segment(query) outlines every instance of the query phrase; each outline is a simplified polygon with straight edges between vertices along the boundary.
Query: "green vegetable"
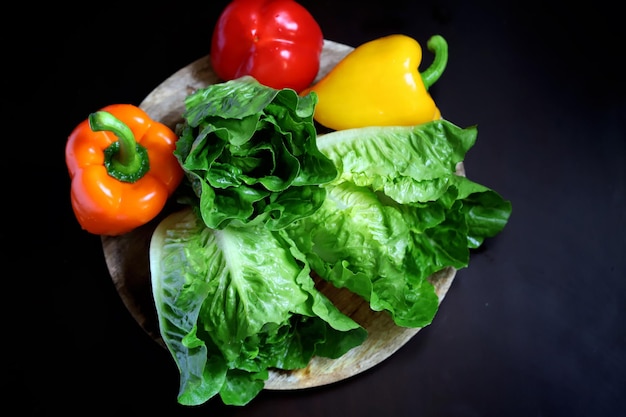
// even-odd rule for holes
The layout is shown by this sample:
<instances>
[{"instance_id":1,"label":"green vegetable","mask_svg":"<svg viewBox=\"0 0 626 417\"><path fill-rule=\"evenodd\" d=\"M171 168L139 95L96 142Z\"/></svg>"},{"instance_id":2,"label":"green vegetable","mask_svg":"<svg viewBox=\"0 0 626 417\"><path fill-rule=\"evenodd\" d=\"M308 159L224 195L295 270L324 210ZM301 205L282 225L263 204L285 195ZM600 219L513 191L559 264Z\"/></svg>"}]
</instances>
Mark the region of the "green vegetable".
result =
<instances>
[{"instance_id":1,"label":"green vegetable","mask_svg":"<svg viewBox=\"0 0 626 417\"><path fill-rule=\"evenodd\" d=\"M237 224L266 223L267 227L277 230L298 219L309 215L318 209L325 197L325 190L318 185L334 180L337 173L333 163L316 148L316 132L313 120L313 112L317 101L315 94L301 97L292 89L278 90L262 85L249 75L228 82L215 84L199 90L187 97L185 103L184 123L179 128L179 138L175 154L184 168L199 199L202 218L209 227L220 228L232 222Z\"/></svg>"},{"instance_id":2,"label":"green vegetable","mask_svg":"<svg viewBox=\"0 0 626 417\"><path fill-rule=\"evenodd\" d=\"M438 308L438 298L428 276L450 265L458 269L468 266L470 248L477 248L486 237L494 236L505 226L511 211L511 204L494 191L456 174L456 167L476 141L476 127L462 129L443 119L412 127L372 127L337 131L318 137L318 146L335 164L339 171L338 179L325 186L328 194L321 208L312 215L289 225L286 229L301 251L305 253L315 273L339 287L346 287L369 301L371 308L376 311L387 310L397 325L409 327L423 327L431 322Z\"/></svg>"},{"instance_id":3,"label":"green vegetable","mask_svg":"<svg viewBox=\"0 0 626 417\"><path fill-rule=\"evenodd\" d=\"M387 311L399 326L420 327L430 324L438 308L438 298L427 277L447 267L462 268L469 264L469 251L502 230L511 214L511 204L494 191L456 174L456 168L476 141L476 127L463 129L443 119L412 127L378 127L338 131L317 137L312 120L315 94L300 97L292 90L274 90L246 77L202 89L188 97L176 153L193 189L188 209L167 217L155 230L149 250L153 293L162 336L180 371L179 404L198 405L219 394L225 404L244 405L260 392L271 368L290 370L305 367L314 355L337 358L364 341L367 332L350 318L344 315L314 286L311 271L338 287L345 287L367 300L374 311Z\"/></svg>"},{"instance_id":4,"label":"green vegetable","mask_svg":"<svg viewBox=\"0 0 626 417\"><path fill-rule=\"evenodd\" d=\"M363 342L366 336L365 330L338 310L324 295L316 290L305 258L284 233L271 231L262 225L242 227L226 226L220 230L208 228L192 209L187 209L169 216L156 227L150 246L150 264L153 294L158 315L161 334L180 371L179 404L198 405L219 394L225 404L244 405L258 394L268 376L268 368L292 370L306 367L313 355L336 358Z\"/></svg>"}]
</instances>

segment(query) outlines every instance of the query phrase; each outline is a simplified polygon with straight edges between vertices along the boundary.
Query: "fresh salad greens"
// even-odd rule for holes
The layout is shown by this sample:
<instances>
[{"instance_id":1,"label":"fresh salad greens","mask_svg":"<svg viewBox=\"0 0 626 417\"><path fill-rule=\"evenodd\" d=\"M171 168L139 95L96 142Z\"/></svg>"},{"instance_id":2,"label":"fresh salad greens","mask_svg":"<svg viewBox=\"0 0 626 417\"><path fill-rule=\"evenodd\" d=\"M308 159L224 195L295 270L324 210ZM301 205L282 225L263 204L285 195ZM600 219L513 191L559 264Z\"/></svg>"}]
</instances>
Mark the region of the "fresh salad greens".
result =
<instances>
[{"instance_id":1,"label":"fresh salad greens","mask_svg":"<svg viewBox=\"0 0 626 417\"><path fill-rule=\"evenodd\" d=\"M195 92L186 99L185 122L180 130L175 154L186 171L200 200L201 214L208 227L219 228L232 222L243 224L264 222L269 228L280 229L293 221L311 214L320 207L325 197L325 190L318 185L333 180L337 173L333 163L317 149L313 113L317 100L315 95L300 96L291 89L276 90L262 85L249 75L235 80L213 85Z\"/></svg>"},{"instance_id":2,"label":"fresh salad greens","mask_svg":"<svg viewBox=\"0 0 626 417\"><path fill-rule=\"evenodd\" d=\"M270 368L291 370L305 367L313 355L336 358L363 342L366 336L365 330L338 310L324 295L316 290L305 258L284 233L270 230L262 225L242 227L226 226L221 229L208 228L191 208L169 216L159 224L153 235L150 247L150 257L152 286L162 337L176 362L181 376L178 402L185 405L200 405L218 393L225 404L245 405L262 389Z\"/></svg>"},{"instance_id":3,"label":"fresh salad greens","mask_svg":"<svg viewBox=\"0 0 626 417\"><path fill-rule=\"evenodd\" d=\"M462 129L443 119L410 127L374 127L337 131L318 137L318 148L335 163L339 171L338 178L324 187L329 192L320 209L310 216L289 225L286 229L317 274L340 288L345 287L367 300L374 311L388 310L397 325L408 327L421 327L430 324L438 308L438 298L428 276L448 266L462 268L468 265L470 248L477 248L485 239L499 233L507 222L512 206L495 192L456 173L456 168L476 140L477 129L473 127Z\"/></svg>"},{"instance_id":4,"label":"fresh salad greens","mask_svg":"<svg viewBox=\"0 0 626 417\"><path fill-rule=\"evenodd\" d=\"M246 77L204 88L188 96L176 154L187 175L190 193L184 200L189 207L164 219L154 231L149 251L153 294L163 338L180 371L179 404L198 405L218 394L225 404L245 405L259 393L271 370L304 368L314 355L336 359L365 340L366 331L332 304L314 285L313 274L361 296L376 311L387 311L398 326L421 327L430 324L438 308L438 298L428 276L447 267L462 268L468 266L470 250L503 230L511 213L511 204L494 191L457 174L456 169L476 140L477 127L461 128L443 119L412 127L361 128L316 135L312 117L316 94L300 97L291 90L274 90Z\"/></svg>"}]
</instances>

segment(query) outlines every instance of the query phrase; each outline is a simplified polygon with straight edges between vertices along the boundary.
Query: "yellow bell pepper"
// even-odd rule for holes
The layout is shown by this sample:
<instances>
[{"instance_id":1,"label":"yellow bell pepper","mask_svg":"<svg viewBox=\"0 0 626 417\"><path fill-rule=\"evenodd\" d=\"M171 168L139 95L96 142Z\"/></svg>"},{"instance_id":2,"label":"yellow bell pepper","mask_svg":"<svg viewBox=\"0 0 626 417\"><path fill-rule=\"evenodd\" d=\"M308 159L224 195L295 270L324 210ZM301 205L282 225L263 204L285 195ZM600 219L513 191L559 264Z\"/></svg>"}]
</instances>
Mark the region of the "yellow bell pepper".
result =
<instances>
[{"instance_id":1,"label":"yellow bell pepper","mask_svg":"<svg viewBox=\"0 0 626 417\"><path fill-rule=\"evenodd\" d=\"M439 35L432 36L427 44L429 50L435 54L432 64L422 74L418 70L422 57L422 48L416 40L406 35L396 34L376 39L358 46L339 62L326 76L300 94L304 95L314 91L319 98L314 114L314 119L323 126L336 130L369 126L408 126L420 124L441 118L441 113L428 91L429 87L438 80L447 65L448 49L446 40Z\"/></svg>"}]
</instances>

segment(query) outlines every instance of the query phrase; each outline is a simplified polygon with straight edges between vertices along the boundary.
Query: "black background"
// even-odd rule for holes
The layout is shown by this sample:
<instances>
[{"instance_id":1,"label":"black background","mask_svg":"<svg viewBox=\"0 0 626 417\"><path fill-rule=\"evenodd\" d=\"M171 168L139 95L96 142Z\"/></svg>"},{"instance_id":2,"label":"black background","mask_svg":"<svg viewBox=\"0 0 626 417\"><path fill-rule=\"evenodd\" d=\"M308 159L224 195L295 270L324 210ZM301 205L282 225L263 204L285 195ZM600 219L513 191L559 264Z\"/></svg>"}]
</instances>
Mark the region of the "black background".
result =
<instances>
[{"instance_id":1,"label":"black background","mask_svg":"<svg viewBox=\"0 0 626 417\"><path fill-rule=\"evenodd\" d=\"M69 201L69 180L64 163L64 145L70 130L90 113L110 103L139 103L158 84L180 68L209 53L212 29L226 1L182 2L89 5L66 10L35 8L16 13L17 27L6 39L5 88L17 97L3 96L5 131L3 171L5 190L3 333L2 406L15 411L11 415L48 415L52 412L134 412L178 415L251 416L614 416L626 414L626 88L623 58L625 29L618 10L600 2L578 4L531 0L522 2L390 0L369 4L353 1L302 1L321 25L325 38L354 46L392 32L410 35L424 45L432 34L442 34L449 43L449 67L431 91L445 118L461 126L478 124L478 140L465 159L468 177L497 191L513 202L513 214L505 230L472 255L469 267L459 272L434 321L387 361L355 377L326 387L286 392L264 391L246 407L226 407L216 397L198 408L177 405L178 372L170 356L143 332L123 305L107 272L99 237L84 233L75 221Z\"/></svg>"}]
</instances>

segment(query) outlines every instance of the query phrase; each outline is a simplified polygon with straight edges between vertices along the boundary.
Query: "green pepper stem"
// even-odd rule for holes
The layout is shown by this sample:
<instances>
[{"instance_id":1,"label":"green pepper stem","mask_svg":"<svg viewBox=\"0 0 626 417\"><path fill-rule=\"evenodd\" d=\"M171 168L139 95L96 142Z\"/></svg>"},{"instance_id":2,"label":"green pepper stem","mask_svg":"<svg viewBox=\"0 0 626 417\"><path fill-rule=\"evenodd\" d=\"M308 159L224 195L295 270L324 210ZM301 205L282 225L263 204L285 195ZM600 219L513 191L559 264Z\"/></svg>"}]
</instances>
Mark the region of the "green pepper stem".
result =
<instances>
[{"instance_id":1,"label":"green pepper stem","mask_svg":"<svg viewBox=\"0 0 626 417\"><path fill-rule=\"evenodd\" d=\"M147 150L141 145L136 140L133 132L126 124L110 113L105 111L99 111L90 114L88 119L91 130L95 132L102 131L109 131L116 135L118 140L105 149L105 159L104 164L109 175L121 181L133 183L144 176L149 170L149 161Z\"/></svg>"},{"instance_id":2,"label":"green pepper stem","mask_svg":"<svg viewBox=\"0 0 626 417\"><path fill-rule=\"evenodd\" d=\"M432 64L425 70L421 74L422 80L427 90L440 78L446 67L448 59L448 46L446 41L441 35L434 35L428 40L427 44L428 50L432 52L435 55Z\"/></svg>"}]
</instances>

